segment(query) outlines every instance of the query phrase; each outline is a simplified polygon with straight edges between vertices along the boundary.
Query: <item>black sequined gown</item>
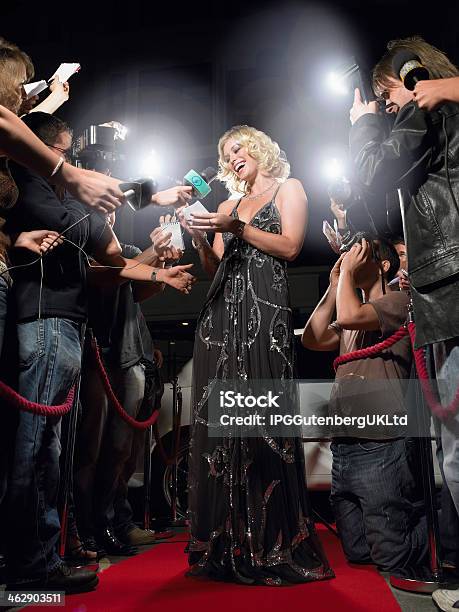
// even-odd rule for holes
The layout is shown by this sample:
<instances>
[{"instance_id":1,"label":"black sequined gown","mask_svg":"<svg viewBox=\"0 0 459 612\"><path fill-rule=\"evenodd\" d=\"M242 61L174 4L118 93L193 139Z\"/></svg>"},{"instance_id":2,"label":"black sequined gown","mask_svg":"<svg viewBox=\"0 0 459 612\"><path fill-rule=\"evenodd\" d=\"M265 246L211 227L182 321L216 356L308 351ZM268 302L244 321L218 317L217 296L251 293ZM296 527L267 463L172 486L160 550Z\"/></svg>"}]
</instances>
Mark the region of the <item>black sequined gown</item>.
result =
<instances>
[{"instance_id":1,"label":"black sequined gown","mask_svg":"<svg viewBox=\"0 0 459 612\"><path fill-rule=\"evenodd\" d=\"M285 262L262 252L231 234L223 234L225 251L198 322L194 353L193 396L193 419L189 471L189 513L191 540L188 549L189 554L190 574L250 584L280 585L324 579L334 576L316 535L308 506L302 445L298 438L208 438L207 415L207 398L216 380L289 379L293 377L293 331ZM253 216L250 224L267 232L281 234L281 221L274 197ZM238 202L231 214L237 217Z\"/></svg>"}]
</instances>

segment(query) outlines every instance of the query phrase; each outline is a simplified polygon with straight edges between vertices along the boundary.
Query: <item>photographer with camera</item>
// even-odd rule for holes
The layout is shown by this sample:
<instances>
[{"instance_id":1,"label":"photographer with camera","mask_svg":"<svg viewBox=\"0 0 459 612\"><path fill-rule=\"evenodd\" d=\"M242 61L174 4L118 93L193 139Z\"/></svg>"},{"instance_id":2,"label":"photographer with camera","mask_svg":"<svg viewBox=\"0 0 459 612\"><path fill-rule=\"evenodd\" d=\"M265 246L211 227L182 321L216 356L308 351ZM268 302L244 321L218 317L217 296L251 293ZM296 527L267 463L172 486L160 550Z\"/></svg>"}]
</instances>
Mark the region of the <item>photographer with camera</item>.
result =
<instances>
[{"instance_id":1,"label":"photographer with camera","mask_svg":"<svg viewBox=\"0 0 459 612\"><path fill-rule=\"evenodd\" d=\"M459 310L457 306L459 295L459 106L457 102L457 80L459 72L446 55L420 38L409 38L390 42L386 53L373 70L373 86L375 93L398 113L389 137L383 130L383 120L376 103L363 104L357 90L350 114L352 125L350 136L351 154L356 172L361 182L369 190L403 188L410 194L402 203L409 261L409 274L416 327L416 346L427 346L435 361L435 372L442 404L449 407L452 417L442 422L443 472L457 510L459 511L459 418L457 409L459 370ZM416 78L411 79L408 60L400 69L400 54L419 68ZM436 601L444 611L452 602L440 602L434 595ZM459 602L459 590L454 596ZM446 95L437 93L444 88Z\"/></svg>"},{"instance_id":2,"label":"photographer with camera","mask_svg":"<svg viewBox=\"0 0 459 612\"><path fill-rule=\"evenodd\" d=\"M331 500L344 551L348 561L356 563L374 563L385 572L413 567L426 561L427 535L424 518L416 516L413 462L413 440L403 436L402 429L381 427L375 431L350 429L334 432L331 448L333 456ZM393 246L383 239L373 240L357 235L349 251L342 254L331 271L329 288L309 319L303 332L302 343L308 350L339 351L341 355L372 346L393 334L406 321L409 298L406 293L388 290L388 282L393 279L399 267L399 259ZM403 380L409 378L412 359L409 338L404 339L375 356L338 365L329 411L341 416L389 413L391 417L406 415L403 393ZM359 299L356 289L363 291L363 304Z\"/></svg>"}]
</instances>

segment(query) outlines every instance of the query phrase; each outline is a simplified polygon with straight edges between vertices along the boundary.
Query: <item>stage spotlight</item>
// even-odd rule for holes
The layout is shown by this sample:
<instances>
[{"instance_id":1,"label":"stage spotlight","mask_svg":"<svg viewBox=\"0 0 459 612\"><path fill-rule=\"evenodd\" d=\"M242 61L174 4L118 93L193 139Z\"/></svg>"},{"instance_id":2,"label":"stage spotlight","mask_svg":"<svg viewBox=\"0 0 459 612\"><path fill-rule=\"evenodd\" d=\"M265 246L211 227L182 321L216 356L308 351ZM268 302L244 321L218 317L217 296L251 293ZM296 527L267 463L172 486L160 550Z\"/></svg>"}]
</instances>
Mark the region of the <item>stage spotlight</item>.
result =
<instances>
[{"instance_id":1,"label":"stage spotlight","mask_svg":"<svg viewBox=\"0 0 459 612\"><path fill-rule=\"evenodd\" d=\"M155 150L151 150L143 159L140 167L140 173L144 176L153 178L157 178L161 173L161 165L159 157Z\"/></svg>"},{"instance_id":2,"label":"stage spotlight","mask_svg":"<svg viewBox=\"0 0 459 612\"><path fill-rule=\"evenodd\" d=\"M323 175L330 181L334 181L343 177L345 173L344 170L344 163L336 158L332 158L324 164L323 169Z\"/></svg>"},{"instance_id":3,"label":"stage spotlight","mask_svg":"<svg viewBox=\"0 0 459 612\"><path fill-rule=\"evenodd\" d=\"M343 76L343 75L336 72L332 71L327 76L326 82L329 89L336 94L343 96L349 94L349 89L347 81L347 75Z\"/></svg>"}]
</instances>

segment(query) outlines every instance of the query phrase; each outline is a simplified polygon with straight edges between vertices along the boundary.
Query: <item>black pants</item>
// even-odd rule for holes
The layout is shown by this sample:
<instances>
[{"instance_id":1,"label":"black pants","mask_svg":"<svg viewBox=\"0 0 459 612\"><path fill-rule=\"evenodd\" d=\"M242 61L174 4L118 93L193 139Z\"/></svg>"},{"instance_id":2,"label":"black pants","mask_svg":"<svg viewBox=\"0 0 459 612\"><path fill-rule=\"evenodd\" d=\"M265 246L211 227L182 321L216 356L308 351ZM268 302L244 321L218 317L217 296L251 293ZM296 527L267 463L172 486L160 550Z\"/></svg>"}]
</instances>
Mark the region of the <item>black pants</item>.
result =
<instances>
[{"instance_id":1,"label":"black pants","mask_svg":"<svg viewBox=\"0 0 459 612\"><path fill-rule=\"evenodd\" d=\"M109 404L98 374L90 365L83 370L81 390L82 417L78 432L76 448L74 478L75 504L78 528L82 536L89 536L114 522L114 503L120 488L126 492L123 482L125 467L131 456L135 430L121 419L113 406ZM136 417L143 399L145 384L144 368L140 363L127 368L110 368L108 372L115 394L129 415Z\"/></svg>"}]
</instances>

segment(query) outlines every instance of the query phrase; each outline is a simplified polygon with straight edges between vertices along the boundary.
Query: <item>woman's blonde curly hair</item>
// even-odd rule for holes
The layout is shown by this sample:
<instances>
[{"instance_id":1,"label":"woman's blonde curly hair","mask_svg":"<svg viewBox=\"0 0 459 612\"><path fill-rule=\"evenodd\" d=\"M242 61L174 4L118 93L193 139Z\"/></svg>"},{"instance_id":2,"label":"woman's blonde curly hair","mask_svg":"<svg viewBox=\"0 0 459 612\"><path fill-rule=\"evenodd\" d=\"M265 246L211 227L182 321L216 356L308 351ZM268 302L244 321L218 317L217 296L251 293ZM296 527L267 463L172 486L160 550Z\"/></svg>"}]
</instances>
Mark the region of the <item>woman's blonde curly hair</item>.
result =
<instances>
[{"instance_id":1,"label":"woman's blonde curly hair","mask_svg":"<svg viewBox=\"0 0 459 612\"><path fill-rule=\"evenodd\" d=\"M288 177L290 173L290 165L279 145L263 132L247 125L241 125L233 127L223 134L219 141L218 146L219 159L218 162L219 169L218 176L219 180L223 182L230 191L247 194L251 191L246 181L240 180L230 165L224 161L224 156L223 149L226 143L230 138L234 138L242 147L246 148L249 155L256 160L261 170L267 173L277 180L279 183L283 183Z\"/></svg>"}]
</instances>

